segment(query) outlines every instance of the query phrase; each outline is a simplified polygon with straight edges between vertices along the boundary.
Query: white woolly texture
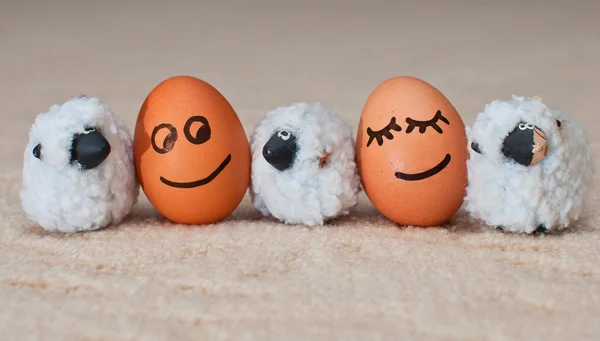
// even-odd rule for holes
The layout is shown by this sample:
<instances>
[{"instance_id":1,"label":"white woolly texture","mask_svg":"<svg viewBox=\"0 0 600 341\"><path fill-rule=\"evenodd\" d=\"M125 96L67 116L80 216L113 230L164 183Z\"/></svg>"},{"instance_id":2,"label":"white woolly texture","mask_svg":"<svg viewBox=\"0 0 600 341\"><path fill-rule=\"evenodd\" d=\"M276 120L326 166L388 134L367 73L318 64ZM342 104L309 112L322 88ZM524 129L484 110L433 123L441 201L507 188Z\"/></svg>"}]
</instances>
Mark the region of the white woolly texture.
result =
<instances>
[{"instance_id":1,"label":"white woolly texture","mask_svg":"<svg viewBox=\"0 0 600 341\"><path fill-rule=\"evenodd\" d=\"M53 105L48 112L39 114L30 130L29 141L24 153L23 186L20 195L23 208L30 219L49 231L72 232L96 230L121 221L137 202L139 191L133 157L132 139L126 127L111 111L109 107L98 99L82 96L70 100L62 105ZM83 170L79 164L70 162L70 152L74 135L84 133L86 127L93 127L105 136L111 147L111 151L107 158L96 168ZM42 144L41 159L34 157L33 150L38 144Z\"/></svg>"},{"instance_id":2,"label":"white woolly texture","mask_svg":"<svg viewBox=\"0 0 600 341\"><path fill-rule=\"evenodd\" d=\"M294 103L289 106L282 106L267 113L265 118L257 125L251 137L252 163L252 177L250 192L254 205L264 215L271 215L287 224L302 224L310 226L322 225L329 220L339 216L348 214L351 208L357 204L360 182L355 162L354 141L352 135L352 128L333 111L318 103ZM279 171L267 162L262 155L263 146L277 130L287 130L297 137L298 150L292 167L283 171ZM324 167L320 168L320 158L325 152L330 154Z\"/></svg>"},{"instance_id":3,"label":"white woolly texture","mask_svg":"<svg viewBox=\"0 0 600 341\"><path fill-rule=\"evenodd\" d=\"M465 208L474 217L482 220L492 227L502 227L505 231L528 233L534 232L542 224L548 231L566 228L580 217L583 209L592 192L595 167L589 143L584 130L572 117L562 110L545 107L540 98L528 98L513 96L511 100L505 101L496 100L487 105L483 112L479 113L473 126L467 128L468 143L477 142L483 154L476 153L469 147L470 157L467 163L469 183L465 200ZM502 153L503 140L521 120L530 123L541 129L547 137L547 155L538 163L529 167L521 165L505 157ZM561 121L561 127L557 125L557 120Z\"/></svg>"}]
</instances>

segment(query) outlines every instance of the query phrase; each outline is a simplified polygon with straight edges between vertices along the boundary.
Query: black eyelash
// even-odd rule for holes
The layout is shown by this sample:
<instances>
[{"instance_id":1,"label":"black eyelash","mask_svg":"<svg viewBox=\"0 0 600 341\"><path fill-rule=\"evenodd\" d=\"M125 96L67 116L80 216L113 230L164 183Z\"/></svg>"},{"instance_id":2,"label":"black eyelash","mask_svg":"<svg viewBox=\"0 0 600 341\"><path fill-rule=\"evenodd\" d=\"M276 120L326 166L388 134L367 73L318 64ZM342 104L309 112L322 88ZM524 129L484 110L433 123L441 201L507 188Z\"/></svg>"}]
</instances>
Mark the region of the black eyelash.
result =
<instances>
[{"instance_id":1,"label":"black eyelash","mask_svg":"<svg viewBox=\"0 0 600 341\"><path fill-rule=\"evenodd\" d=\"M437 123L439 120L446 123L448 125L450 124L449 120L445 118L442 114L440 110L438 110L435 115L431 120L425 121L418 121L408 117L406 118L406 122L408 125L406 132L407 134L412 132L418 125L420 134L425 133L427 127L431 127L435 130L440 134L443 134L443 130L439 126Z\"/></svg>"},{"instance_id":2,"label":"black eyelash","mask_svg":"<svg viewBox=\"0 0 600 341\"><path fill-rule=\"evenodd\" d=\"M374 131L370 128L367 128L367 134L369 135L369 139L367 143L367 147L369 147L373 140L377 140L378 145L381 146L383 143L383 138L384 136L391 141L394 137L391 131L392 130L400 132L402 129L396 122L396 118L393 116L387 126L382 129L378 131Z\"/></svg>"}]
</instances>

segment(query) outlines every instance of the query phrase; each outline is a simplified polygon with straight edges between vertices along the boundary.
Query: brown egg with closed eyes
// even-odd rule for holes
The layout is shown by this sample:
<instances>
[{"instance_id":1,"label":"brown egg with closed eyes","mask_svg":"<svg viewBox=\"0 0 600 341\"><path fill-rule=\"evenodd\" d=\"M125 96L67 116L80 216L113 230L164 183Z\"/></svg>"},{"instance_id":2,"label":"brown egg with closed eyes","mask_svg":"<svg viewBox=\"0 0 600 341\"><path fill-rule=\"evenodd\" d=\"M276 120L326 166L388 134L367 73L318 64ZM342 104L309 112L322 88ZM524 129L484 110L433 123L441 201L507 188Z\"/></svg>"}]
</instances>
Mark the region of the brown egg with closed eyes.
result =
<instances>
[{"instance_id":1,"label":"brown egg with closed eyes","mask_svg":"<svg viewBox=\"0 0 600 341\"><path fill-rule=\"evenodd\" d=\"M378 211L391 220L401 225L420 226L436 226L448 222L462 204L467 184L467 172L466 163L468 155L465 126L458 112L446 97L436 88L424 81L417 78L404 76L390 79L378 86L369 97L363 109L357 133L356 160L362 184L366 194Z\"/></svg>"}]
</instances>

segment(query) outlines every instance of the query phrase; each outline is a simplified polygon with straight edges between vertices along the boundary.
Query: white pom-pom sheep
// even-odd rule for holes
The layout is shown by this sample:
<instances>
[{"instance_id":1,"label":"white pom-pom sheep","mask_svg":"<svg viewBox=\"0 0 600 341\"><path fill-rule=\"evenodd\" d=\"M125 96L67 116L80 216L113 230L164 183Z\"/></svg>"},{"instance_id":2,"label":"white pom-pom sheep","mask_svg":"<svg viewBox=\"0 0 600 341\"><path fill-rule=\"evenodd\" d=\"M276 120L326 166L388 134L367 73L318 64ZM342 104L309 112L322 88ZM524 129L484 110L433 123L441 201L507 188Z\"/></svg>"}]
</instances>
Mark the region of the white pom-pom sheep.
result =
<instances>
[{"instance_id":1,"label":"white pom-pom sheep","mask_svg":"<svg viewBox=\"0 0 600 341\"><path fill-rule=\"evenodd\" d=\"M527 98L514 96L510 101L492 101L477 117L475 122L467 131L470 144L470 158L468 162L468 186L465 201L466 210L474 217L482 220L489 226L512 232L535 234L566 228L579 218L592 190L594 171L594 162L585 131L572 117L562 110L546 107L540 98Z\"/></svg>"},{"instance_id":2,"label":"white pom-pom sheep","mask_svg":"<svg viewBox=\"0 0 600 341\"><path fill-rule=\"evenodd\" d=\"M71 99L62 105L53 105L48 112L38 115L30 131L29 140L24 154L23 185L20 195L23 208L28 218L49 231L60 232L72 232L96 230L121 221L137 202L139 189L135 174L133 158L132 139L126 127L111 111L109 107L98 99L84 96Z\"/></svg>"},{"instance_id":3,"label":"white pom-pom sheep","mask_svg":"<svg viewBox=\"0 0 600 341\"><path fill-rule=\"evenodd\" d=\"M322 225L333 218L347 214L351 208L357 204L360 182L354 159L354 145L351 126L330 109L318 103L295 103L288 106L282 106L270 111L256 127L251 138L252 162L252 177L250 192L254 205L264 215L271 215L287 224L303 224L309 226Z\"/></svg>"}]
</instances>

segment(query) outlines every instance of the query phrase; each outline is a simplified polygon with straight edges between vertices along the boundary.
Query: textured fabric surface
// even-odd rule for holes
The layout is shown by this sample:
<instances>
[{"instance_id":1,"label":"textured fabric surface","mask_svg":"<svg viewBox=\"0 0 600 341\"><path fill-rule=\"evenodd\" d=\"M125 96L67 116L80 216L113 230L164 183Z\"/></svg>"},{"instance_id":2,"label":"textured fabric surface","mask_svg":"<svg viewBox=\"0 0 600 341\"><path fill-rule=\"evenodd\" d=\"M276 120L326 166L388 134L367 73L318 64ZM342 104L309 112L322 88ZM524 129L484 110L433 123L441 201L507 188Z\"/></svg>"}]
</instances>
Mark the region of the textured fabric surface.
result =
<instances>
[{"instance_id":1,"label":"textured fabric surface","mask_svg":"<svg viewBox=\"0 0 600 341\"><path fill-rule=\"evenodd\" d=\"M32 126L28 144L24 151L23 186L20 196L23 209L29 219L50 232L72 232L98 230L112 224L120 223L130 212L137 201L139 194L139 186L135 172L132 139L127 127L111 112L109 107L96 98L76 97L63 104L53 106L50 111L39 115ZM91 167L86 161L81 162L81 156L75 143L95 134L99 134L94 143L96 147L103 138L108 148L95 148L105 154L101 162ZM95 149L87 147L87 151Z\"/></svg>"},{"instance_id":2,"label":"textured fabric surface","mask_svg":"<svg viewBox=\"0 0 600 341\"><path fill-rule=\"evenodd\" d=\"M3 2L0 11L0 116L0 314L1 340L298 340L302 339L535 340L596 340L600 338L600 218L595 208L575 227L555 236L540 237L509 235L483 228L460 212L447 227L420 229L398 227L380 217L362 193L357 210L326 228L310 229L280 225L256 212L247 198L227 221L211 226L187 227L172 225L159 216L142 196L132 215L121 225L102 231L69 236L45 232L26 220L19 203L23 151L34 116L81 93L102 98L132 131L137 113L146 94L161 80L176 74L191 74L210 82L228 98L240 116L247 133L273 107L297 101L321 101L357 126L360 112L370 92L386 78L405 74L420 77L438 87L454 104L468 125L492 99L508 99L512 94L542 97L548 106L564 108L587 128L596 161L600 155L598 102L600 67L600 3L594 0L573 2L521 1L316 1L172 1L157 5L113 1L77 2L32 0Z\"/></svg>"},{"instance_id":3,"label":"textured fabric surface","mask_svg":"<svg viewBox=\"0 0 600 341\"><path fill-rule=\"evenodd\" d=\"M355 145L352 126L330 109L318 103L301 102L279 107L269 112L255 127L250 138L252 157L252 181L249 191L254 205L264 216L272 216L285 223L292 224L303 224L307 226L319 226L335 218L349 214L350 210L357 205L360 181L355 161ZM273 167L263 155L264 147L273 150L271 146L278 145L285 152L273 151L273 155L291 154L290 162L283 165L286 169Z\"/></svg>"},{"instance_id":4,"label":"textured fabric surface","mask_svg":"<svg viewBox=\"0 0 600 341\"><path fill-rule=\"evenodd\" d=\"M467 129L468 140L477 146L477 151L469 147L470 158L467 162L469 178L469 183L464 201L464 208L472 216L483 220L492 228L500 227L506 231L532 233L542 225L548 232L568 228L572 221L577 221L588 203L595 188L592 183L596 168L585 129L566 112L546 107L539 99L516 97L508 101L495 101L487 105L484 111L478 115L475 123ZM532 140L536 128L544 137L544 147L533 147L545 151L540 162L531 166L524 166L513 161L507 162L504 153L511 140L507 135L514 136L520 132L531 132Z\"/></svg>"}]
</instances>

